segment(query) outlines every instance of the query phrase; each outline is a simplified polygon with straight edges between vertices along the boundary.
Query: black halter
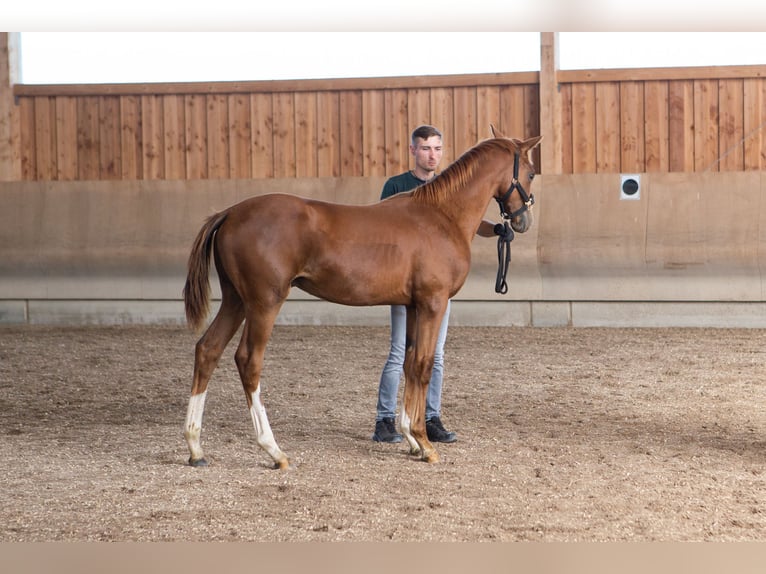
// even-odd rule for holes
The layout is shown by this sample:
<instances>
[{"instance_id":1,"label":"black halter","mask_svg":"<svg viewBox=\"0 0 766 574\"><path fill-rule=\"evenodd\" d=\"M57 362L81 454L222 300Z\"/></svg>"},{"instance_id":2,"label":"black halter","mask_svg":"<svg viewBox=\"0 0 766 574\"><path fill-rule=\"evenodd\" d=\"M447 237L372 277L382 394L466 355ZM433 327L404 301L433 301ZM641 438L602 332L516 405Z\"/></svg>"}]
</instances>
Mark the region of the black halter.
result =
<instances>
[{"instance_id":1,"label":"black halter","mask_svg":"<svg viewBox=\"0 0 766 574\"><path fill-rule=\"evenodd\" d=\"M506 294L508 289L506 278L511 259L510 244L514 237L514 233L507 221L527 211L534 203L534 194L528 194L518 179L520 157L518 152L514 154L514 162L513 178L509 188L502 198L495 198L499 205L501 216L505 221L495 226L495 232L498 236L498 270L496 279L495 292L502 294ZM508 215L504 208L504 204L515 190L517 190L523 202L522 207Z\"/></svg>"},{"instance_id":2,"label":"black halter","mask_svg":"<svg viewBox=\"0 0 766 574\"><path fill-rule=\"evenodd\" d=\"M510 219L516 217L529 209L535 202L533 194L528 194L518 179L520 156L518 152L514 154L513 178L509 188L501 198L495 198L498 203L500 209L501 217L505 219ZM509 214L505 211L504 204L512 194L514 190L517 190L524 204L517 210Z\"/></svg>"}]
</instances>

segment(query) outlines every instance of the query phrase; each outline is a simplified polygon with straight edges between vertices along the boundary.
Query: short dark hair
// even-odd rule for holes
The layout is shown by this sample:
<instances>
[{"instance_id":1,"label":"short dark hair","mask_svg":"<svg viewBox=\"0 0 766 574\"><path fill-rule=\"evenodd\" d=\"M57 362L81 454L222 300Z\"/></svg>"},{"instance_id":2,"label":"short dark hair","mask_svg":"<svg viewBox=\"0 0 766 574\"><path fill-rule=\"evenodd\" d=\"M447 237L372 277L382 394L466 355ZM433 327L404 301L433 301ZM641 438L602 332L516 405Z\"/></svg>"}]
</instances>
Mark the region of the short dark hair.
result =
<instances>
[{"instance_id":1,"label":"short dark hair","mask_svg":"<svg viewBox=\"0 0 766 574\"><path fill-rule=\"evenodd\" d=\"M442 139L442 133L436 128L430 125L421 125L414 130L411 135L411 142L414 147L417 138L425 140L429 139L430 137L437 136Z\"/></svg>"}]
</instances>

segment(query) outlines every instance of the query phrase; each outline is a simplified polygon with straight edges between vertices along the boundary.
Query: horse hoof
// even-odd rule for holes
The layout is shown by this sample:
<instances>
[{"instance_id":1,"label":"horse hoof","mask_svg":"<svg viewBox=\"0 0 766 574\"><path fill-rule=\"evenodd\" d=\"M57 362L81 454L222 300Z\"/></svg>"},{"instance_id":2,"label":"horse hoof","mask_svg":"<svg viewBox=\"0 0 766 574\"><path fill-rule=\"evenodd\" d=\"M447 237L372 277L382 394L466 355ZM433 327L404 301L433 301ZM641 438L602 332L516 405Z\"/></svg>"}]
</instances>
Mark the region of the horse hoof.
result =
<instances>
[{"instance_id":1,"label":"horse hoof","mask_svg":"<svg viewBox=\"0 0 766 574\"><path fill-rule=\"evenodd\" d=\"M423 460L428 463L431 464L437 463L441 460L436 450L431 453L423 456Z\"/></svg>"},{"instance_id":2,"label":"horse hoof","mask_svg":"<svg viewBox=\"0 0 766 574\"><path fill-rule=\"evenodd\" d=\"M291 464L290 466L289 460L286 459L275 462L274 469L281 470L285 471L286 470L290 470L291 468Z\"/></svg>"},{"instance_id":3,"label":"horse hoof","mask_svg":"<svg viewBox=\"0 0 766 574\"><path fill-rule=\"evenodd\" d=\"M190 466L195 467L204 467L208 466L208 462L205 458L195 459L190 458L188 462Z\"/></svg>"}]
</instances>

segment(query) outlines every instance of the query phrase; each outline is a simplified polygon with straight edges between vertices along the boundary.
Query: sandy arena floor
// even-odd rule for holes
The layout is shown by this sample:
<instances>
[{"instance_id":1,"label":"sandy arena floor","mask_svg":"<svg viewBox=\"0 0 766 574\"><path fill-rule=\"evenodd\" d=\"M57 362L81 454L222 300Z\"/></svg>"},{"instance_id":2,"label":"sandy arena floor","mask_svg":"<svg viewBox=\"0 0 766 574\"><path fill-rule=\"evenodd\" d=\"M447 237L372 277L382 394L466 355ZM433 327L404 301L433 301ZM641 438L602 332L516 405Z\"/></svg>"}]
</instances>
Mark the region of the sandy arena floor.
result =
<instances>
[{"instance_id":1,"label":"sandy arena floor","mask_svg":"<svg viewBox=\"0 0 766 574\"><path fill-rule=\"evenodd\" d=\"M741 541L766 539L766 331L694 329L451 328L447 344L443 419L460 436L457 444L437 446L443 462L433 466L409 458L405 444L385 445L371 442L378 377L387 351L387 328L277 326L268 350L263 395L277 441L296 466L285 473L271 469L269 458L253 442L253 430L229 346L211 383L201 438L211 466L191 469L182 430L190 388L195 335L182 327L0 327L0 457L3 461L0 541L390 541Z\"/></svg>"}]
</instances>

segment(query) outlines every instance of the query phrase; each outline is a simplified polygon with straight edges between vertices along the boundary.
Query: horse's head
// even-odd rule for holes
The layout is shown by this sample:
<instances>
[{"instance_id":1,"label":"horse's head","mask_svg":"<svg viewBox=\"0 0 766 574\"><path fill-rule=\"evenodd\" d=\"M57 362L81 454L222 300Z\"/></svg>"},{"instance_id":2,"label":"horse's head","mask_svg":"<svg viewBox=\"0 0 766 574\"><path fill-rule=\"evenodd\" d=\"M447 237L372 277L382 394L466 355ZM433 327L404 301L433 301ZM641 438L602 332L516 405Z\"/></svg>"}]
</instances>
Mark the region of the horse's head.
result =
<instances>
[{"instance_id":1,"label":"horse's head","mask_svg":"<svg viewBox=\"0 0 766 574\"><path fill-rule=\"evenodd\" d=\"M510 183L497 190L495 197L499 205L502 217L509 220L514 231L524 233L531 227L533 220L530 209L534 203L534 197L531 191L532 182L535 176L535 170L531 158L531 152L542 141L542 135L525 140L509 139L515 146L512 176ZM493 137L498 138L506 138L494 126L490 126Z\"/></svg>"}]
</instances>

